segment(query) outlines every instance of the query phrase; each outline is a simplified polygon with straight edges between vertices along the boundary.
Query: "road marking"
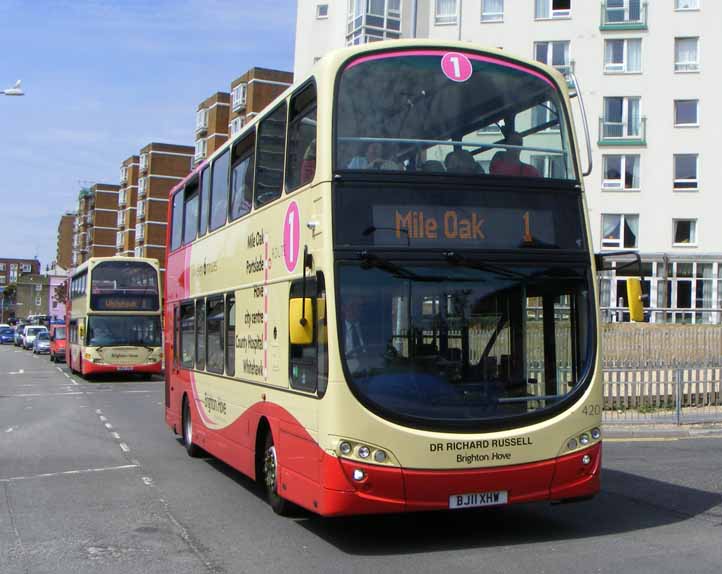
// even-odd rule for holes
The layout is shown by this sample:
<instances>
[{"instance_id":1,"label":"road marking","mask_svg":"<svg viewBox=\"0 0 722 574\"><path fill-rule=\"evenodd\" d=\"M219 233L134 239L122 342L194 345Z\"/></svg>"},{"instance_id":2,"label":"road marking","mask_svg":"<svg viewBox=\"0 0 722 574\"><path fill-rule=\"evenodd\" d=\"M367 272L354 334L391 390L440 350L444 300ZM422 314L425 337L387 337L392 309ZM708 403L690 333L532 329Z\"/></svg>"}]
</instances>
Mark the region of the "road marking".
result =
<instances>
[{"instance_id":1,"label":"road marking","mask_svg":"<svg viewBox=\"0 0 722 574\"><path fill-rule=\"evenodd\" d=\"M122 442L118 444L119 445L122 451L127 453L130 450L126 443Z\"/></svg>"},{"instance_id":2,"label":"road marking","mask_svg":"<svg viewBox=\"0 0 722 574\"><path fill-rule=\"evenodd\" d=\"M9 375L13 375L24 374L25 371L22 369L17 370L19 371L13 372L8 372Z\"/></svg>"},{"instance_id":3,"label":"road marking","mask_svg":"<svg viewBox=\"0 0 722 574\"><path fill-rule=\"evenodd\" d=\"M104 426L109 430L112 430L113 428L111 424L106 422L105 424L104 422Z\"/></svg>"},{"instance_id":4,"label":"road marking","mask_svg":"<svg viewBox=\"0 0 722 574\"><path fill-rule=\"evenodd\" d=\"M36 475L20 476L0 479L0 482L8 482L41 478L55 477L59 476L74 475L102 472L116 470L122 470L134 468L138 468L139 465L135 464L127 464L118 466L97 468L74 470L60 472L39 474Z\"/></svg>"},{"instance_id":5,"label":"road marking","mask_svg":"<svg viewBox=\"0 0 722 574\"><path fill-rule=\"evenodd\" d=\"M76 392L52 393L30 393L22 394L4 395L0 395L0 398L28 398L35 397L58 396L65 396L82 395L84 392L78 391Z\"/></svg>"},{"instance_id":6,"label":"road marking","mask_svg":"<svg viewBox=\"0 0 722 574\"><path fill-rule=\"evenodd\" d=\"M119 440L120 440L120 436L119 433L115 432L113 432L111 433L114 439Z\"/></svg>"},{"instance_id":7,"label":"road marking","mask_svg":"<svg viewBox=\"0 0 722 574\"><path fill-rule=\"evenodd\" d=\"M108 421L107 417L103 416L105 415L100 415L99 418L102 422L106 422Z\"/></svg>"},{"instance_id":8,"label":"road marking","mask_svg":"<svg viewBox=\"0 0 722 574\"><path fill-rule=\"evenodd\" d=\"M60 372L64 374L62 368L58 366L56 366L56 369Z\"/></svg>"},{"instance_id":9,"label":"road marking","mask_svg":"<svg viewBox=\"0 0 722 574\"><path fill-rule=\"evenodd\" d=\"M18 427L14 427L12 426L5 430L6 434L7 433L13 432Z\"/></svg>"},{"instance_id":10,"label":"road marking","mask_svg":"<svg viewBox=\"0 0 722 574\"><path fill-rule=\"evenodd\" d=\"M99 415L102 414L102 410L100 409L96 409L95 413Z\"/></svg>"},{"instance_id":11,"label":"road marking","mask_svg":"<svg viewBox=\"0 0 722 574\"><path fill-rule=\"evenodd\" d=\"M151 487L153 486L153 482L152 478L145 476L143 476L142 479L143 483L147 486Z\"/></svg>"},{"instance_id":12,"label":"road marking","mask_svg":"<svg viewBox=\"0 0 722 574\"><path fill-rule=\"evenodd\" d=\"M603 442L622 443L658 442L672 442L686 440L711 439L722 439L722 435L696 435L694 436L664 437L640 437L618 438L605 438Z\"/></svg>"}]
</instances>

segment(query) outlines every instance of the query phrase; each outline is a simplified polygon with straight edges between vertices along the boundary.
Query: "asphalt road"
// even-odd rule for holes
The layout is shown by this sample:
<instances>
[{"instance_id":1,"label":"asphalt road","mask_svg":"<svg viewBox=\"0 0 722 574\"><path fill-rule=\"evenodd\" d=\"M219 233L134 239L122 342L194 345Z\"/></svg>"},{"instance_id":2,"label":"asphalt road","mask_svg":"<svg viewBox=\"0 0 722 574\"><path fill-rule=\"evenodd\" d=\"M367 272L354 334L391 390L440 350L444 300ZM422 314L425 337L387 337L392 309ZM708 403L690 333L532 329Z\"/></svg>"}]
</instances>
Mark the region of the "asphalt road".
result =
<instances>
[{"instance_id":1,"label":"asphalt road","mask_svg":"<svg viewBox=\"0 0 722 574\"><path fill-rule=\"evenodd\" d=\"M662 440L608 439L604 448L603 492L590 502L558 506L538 504L471 511L334 519L324 519L303 513L289 519L273 515L253 482L214 459L191 459L163 422L163 381L104 381L88 383L43 358L7 345L0 349L0 574L164 573L317 572L408 572L561 573L565 572L714 573L722 572L722 433L677 439L668 436Z\"/></svg>"}]
</instances>

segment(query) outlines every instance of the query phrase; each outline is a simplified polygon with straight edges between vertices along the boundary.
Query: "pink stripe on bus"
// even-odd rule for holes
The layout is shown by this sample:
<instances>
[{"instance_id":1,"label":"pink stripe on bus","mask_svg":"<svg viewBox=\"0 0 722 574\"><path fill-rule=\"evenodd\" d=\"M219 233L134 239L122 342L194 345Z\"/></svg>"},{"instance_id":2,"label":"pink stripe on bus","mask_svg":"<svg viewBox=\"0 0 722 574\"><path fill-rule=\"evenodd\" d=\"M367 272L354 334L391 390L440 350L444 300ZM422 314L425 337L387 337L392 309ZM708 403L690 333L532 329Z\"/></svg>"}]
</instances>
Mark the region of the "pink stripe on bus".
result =
<instances>
[{"instance_id":1,"label":"pink stripe on bus","mask_svg":"<svg viewBox=\"0 0 722 574\"><path fill-rule=\"evenodd\" d=\"M524 72L534 76L542 80L556 90L556 87L549 79L540 73L531 69L503 60L497 58L465 52L456 52L453 50L412 50L408 51L403 51L387 52L365 56L351 62L344 70L350 69L359 64L371 61L403 56L442 56L448 53L457 53L462 54L470 59L490 63Z\"/></svg>"}]
</instances>

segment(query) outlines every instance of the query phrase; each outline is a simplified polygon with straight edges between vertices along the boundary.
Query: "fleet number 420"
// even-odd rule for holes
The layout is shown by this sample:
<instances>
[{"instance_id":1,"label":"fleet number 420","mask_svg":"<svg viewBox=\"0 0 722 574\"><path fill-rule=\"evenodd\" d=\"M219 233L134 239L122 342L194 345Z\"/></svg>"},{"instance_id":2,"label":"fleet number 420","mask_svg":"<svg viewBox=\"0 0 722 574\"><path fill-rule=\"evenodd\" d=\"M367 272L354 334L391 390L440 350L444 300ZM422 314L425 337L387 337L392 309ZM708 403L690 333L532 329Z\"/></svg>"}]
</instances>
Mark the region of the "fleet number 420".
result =
<instances>
[{"instance_id":1,"label":"fleet number 420","mask_svg":"<svg viewBox=\"0 0 722 574\"><path fill-rule=\"evenodd\" d=\"M586 405L583 409L582 411L584 415L593 416L597 416L601 415L601 405L595 404L593 405Z\"/></svg>"}]
</instances>

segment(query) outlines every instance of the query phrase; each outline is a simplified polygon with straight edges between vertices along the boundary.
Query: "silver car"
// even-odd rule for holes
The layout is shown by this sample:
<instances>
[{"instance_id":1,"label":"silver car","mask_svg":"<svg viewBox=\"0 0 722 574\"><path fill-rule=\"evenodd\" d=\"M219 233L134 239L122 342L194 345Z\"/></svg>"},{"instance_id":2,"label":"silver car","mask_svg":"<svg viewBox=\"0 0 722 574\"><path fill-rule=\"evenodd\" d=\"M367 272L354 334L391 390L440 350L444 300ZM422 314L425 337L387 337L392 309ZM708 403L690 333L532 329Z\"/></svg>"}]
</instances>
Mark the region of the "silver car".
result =
<instances>
[{"instance_id":1,"label":"silver car","mask_svg":"<svg viewBox=\"0 0 722 574\"><path fill-rule=\"evenodd\" d=\"M34 354L50 354L50 337L48 331L40 331L34 339L32 348Z\"/></svg>"},{"instance_id":2,"label":"silver car","mask_svg":"<svg viewBox=\"0 0 722 574\"><path fill-rule=\"evenodd\" d=\"M47 327L39 325L30 325L26 326L22 336L22 347L27 350L28 350L33 348L33 343L38 334L42 332L48 333Z\"/></svg>"}]
</instances>

